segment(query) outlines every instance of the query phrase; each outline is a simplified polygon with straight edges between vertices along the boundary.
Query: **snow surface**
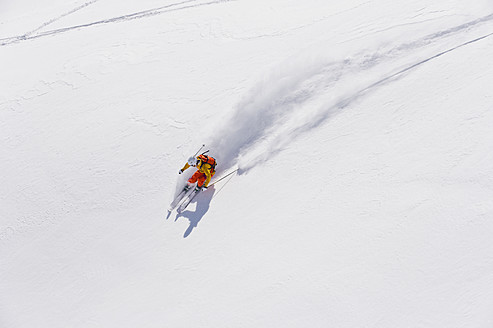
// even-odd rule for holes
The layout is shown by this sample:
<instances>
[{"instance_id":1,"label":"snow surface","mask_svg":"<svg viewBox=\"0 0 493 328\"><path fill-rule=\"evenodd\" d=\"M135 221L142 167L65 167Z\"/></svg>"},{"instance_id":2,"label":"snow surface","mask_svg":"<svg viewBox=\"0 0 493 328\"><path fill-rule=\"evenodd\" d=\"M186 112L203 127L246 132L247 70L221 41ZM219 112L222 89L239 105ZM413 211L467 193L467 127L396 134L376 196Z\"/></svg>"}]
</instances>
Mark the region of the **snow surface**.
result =
<instances>
[{"instance_id":1,"label":"snow surface","mask_svg":"<svg viewBox=\"0 0 493 328\"><path fill-rule=\"evenodd\" d=\"M5 0L0 3L0 277L0 324L1 328L141 327L493 327L493 64L493 5L491 1L357 0L172 0L117 1L113 0ZM181 215L166 209L187 176L176 175L183 164L204 142L219 162L217 178L238 167L240 173L221 181L202 194Z\"/></svg>"}]
</instances>

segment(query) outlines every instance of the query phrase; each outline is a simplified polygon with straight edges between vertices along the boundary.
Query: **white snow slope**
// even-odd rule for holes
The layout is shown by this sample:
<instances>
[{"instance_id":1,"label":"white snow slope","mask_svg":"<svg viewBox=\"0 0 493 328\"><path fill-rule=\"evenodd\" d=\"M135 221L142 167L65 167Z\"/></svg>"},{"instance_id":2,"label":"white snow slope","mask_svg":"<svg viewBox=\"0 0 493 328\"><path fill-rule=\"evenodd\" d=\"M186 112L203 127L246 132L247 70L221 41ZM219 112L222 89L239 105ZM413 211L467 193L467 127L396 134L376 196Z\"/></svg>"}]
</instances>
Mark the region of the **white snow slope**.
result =
<instances>
[{"instance_id":1,"label":"white snow slope","mask_svg":"<svg viewBox=\"0 0 493 328\"><path fill-rule=\"evenodd\" d=\"M0 328L133 327L437 327L493 327L493 5L491 1L359 0L152 0L130 1L102 0L4 0L0 5ZM176 173L203 142L219 162L217 178L239 166L239 174L221 181L199 196L184 213L167 212L168 205L186 178Z\"/></svg>"}]
</instances>

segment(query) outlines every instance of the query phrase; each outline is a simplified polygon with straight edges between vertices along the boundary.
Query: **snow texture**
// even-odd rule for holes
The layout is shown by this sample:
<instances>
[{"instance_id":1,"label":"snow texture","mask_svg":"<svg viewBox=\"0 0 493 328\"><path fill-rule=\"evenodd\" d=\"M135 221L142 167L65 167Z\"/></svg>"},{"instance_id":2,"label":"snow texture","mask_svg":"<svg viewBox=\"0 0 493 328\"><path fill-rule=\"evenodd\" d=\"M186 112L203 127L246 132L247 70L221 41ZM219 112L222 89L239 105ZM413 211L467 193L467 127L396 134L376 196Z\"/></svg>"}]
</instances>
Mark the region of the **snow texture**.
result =
<instances>
[{"instance_id":1,"label":"snow texture","mask_svg":"<svg viewBox=\"0 0 493 328\"><path fill-rule=\"evenodd\" d=\"M0 328L129 327L493 327L493 289L493 90L493 4L488 0L459 1L267 0L148 0L136 1L96 0L9 0L0 2L0 170ZM216 180L239 169L196 197L184 212L166 210L193 171L177 172L203 143L218 162Z\"/></svg>"}]
</instances>

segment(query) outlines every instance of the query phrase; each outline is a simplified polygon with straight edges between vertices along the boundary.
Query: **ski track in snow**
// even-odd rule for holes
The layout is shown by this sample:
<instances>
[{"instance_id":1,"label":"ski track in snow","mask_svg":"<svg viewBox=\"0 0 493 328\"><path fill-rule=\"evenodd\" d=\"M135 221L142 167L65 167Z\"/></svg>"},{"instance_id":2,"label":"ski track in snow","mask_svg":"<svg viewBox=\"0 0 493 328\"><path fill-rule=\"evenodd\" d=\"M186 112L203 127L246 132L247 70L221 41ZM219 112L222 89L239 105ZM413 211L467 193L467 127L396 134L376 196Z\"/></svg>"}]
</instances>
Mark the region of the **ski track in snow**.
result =
<instances>
[{"instance_id":1,"label":"ski track in snow","mask_svg":"<svg viewBox=\"0 0 493 328\"><path fill-rule=\"evenodd\" d=\"M56 21L66 16L82 9L100 0L94 0L74 9L67 13L51 20L34 30L23 35L0 39L0 46L4 46L23 41L37 39L43 37L54 35L80 29L106 24L130 21L131 20L146 18L172 12L206 6L235 1L238 0L218 0L199 3L194 3L199 0L188 0L160 7L120 16L89 23L62 28L38 33L39 30Z\"/></svg>"},{"instance_id":2,"label":"ski track in snow","mask_svg":"<svg viewBox=\"0 0 493 328\"><path fill-rule=\"evenodd\" d=\"M35 29L29 32L28 32L21 36L16 38L25 39L51 24L63 18L79 11L94 3L98 2L100 0L93 0L88 2L87 2L71 10L70 11L50 20L44 23Z\"/></svg>"},{"instance_id":3,"label":"ski track in snow","mask_svg":"<svg viewBox=\"0 0 493 328\"><path fill-rule=\"evenodd\" d=\"M493 13L479 19L428 35L412 42L400 44L386 51L374 52L362 52L342 60L332 60L325 58L313 61L307 65L305 58L298 62L290 63L277 70L255 85L237 106L235 112L209 143L211 150L222 149L217 160L221 163L218 176L229 168L235 166L239 157L245 157L245 161L241 162L239 173L246 173L255 166L260 165L282 150L299 137L323 124L357 100L389 82L393 81L421 65L467 45L480 41L493 35L490 33L427 57L397 70L395 64L392 68L393 61L406 57L418 50L437 43L446 38L468 31L481 24L493 21ZM84 27L143 18L174 11L236 0L226 0L197 3L197 0L190 0L92 23L44 32L37 34L39 30L58 20L99 1L93 0L47 22L20 37L9 38L3 45L60 33ZM7 242L17 235L30 230L34 222L33 218L22 218L19 225L14 227L9 226L0 230L0 242ZM390 73L383 77L371 78L371 69L385 65ZM369 75L370 81L362 85L352 83L361 74ZM136 118L132 118L135 122L158 128L157 124ZM320 97L327 97L323 106L311 106L312 102L318 103ZM258 146L266 143L268 151L256 151ZM53 220L41 220L42 225L51 224ZM44 215L47 219L57 215ZM60 211L66 213L67 209Z\"/></svg>"},{"instance_id":4,"label":"ski track in snow","mask_svg":"<svg viewBox=\"0 0 493 328\"><path fill-rule=\"evenodd\" d=\"M402 63L393 62L407 58L418 50L423 50L446 39L471 30L481 24L493 21L493 13L470 22L431 34L412 42L400 44L386 51L373 53L363 52L344 60L334 61L323 59L307 65L307 60L303 60L299 63L284 63L282 68L273 73L255 86L251 90L237 106L233 114L211 139L209 143L211 150L222 149L218 158L223 170L238 165L237 160L241 157L239 174L245 173L257 165L262 164L303 134L321 125L355 101L389 82L394 81L420 66L460 48L485 39L493 35L489 33L426 57L418 61L414 60L402 68ZM385 76L372 77L371 70L386 64L389 73ZM325 97L324 106L310 106L312 101ZM361 77L367 84L357 83L362 74L367 74ZM257 147L264 151L256 151Z\"/></svg>"},{"instance_id":5,"label":"ski track in snow","mask_svg":"<svg viewBox=\"0 0 493 328\"><path fill-rule=\"evenodd\" d=\"M97 44L75 60L63 50L90 41L91 33L77 33L34 39L52 23L86 7L81 6L49 21L50 15L18 32L28 34L32 43L17 39L4 49L14 61L4 69L11 80L14 105L4 111L4 169L6 181L0 197L4 213L0 233L0 327L260 327L301 327L334 326L343 328L367 326L488 327L492 322L489 308L493 303L491 241L492 187L491 148L493 138L488 128L493 119L487 81L492 81L487 59L493 39L493 14L462 25L446 24L408 39L397 36L391 43L358 41L354 48L340 35L336 46L316 42L317 48L282 63L274 63L286 53L267 40L228 43L201 54L202 42L192 42L172 56L189 60L160 66L167 44L147 55L149 40L115 48L116 57L105 51L111 45L111 25L98 27L107 32ZM198 196L188 210L163 218L174 178L187 180L173 168L194 132L214 131L217 135L208 146L221 147L220 170L225 170L245 154L240 166L244 173L260 165L247 179L231 176ZM257 28L253 11L244 26L230 19L234 33L256 35ZM53 61L23 63L15 58L17 54L54 54ZM252 84L253 89L241 92L253 72L273 64L277 67ZM288 32L282 46L295 48L309 29L299 34ZM219 106L204 114L203 108L215 103L236 105L222 118ZM162 19L114 25L131 31L140 23L159 24ZM195 69L197 90L179 72ZM191 38L204 27L200 24L175 38ZM225 68L212 85L210 66ZM325 53L341 44L349 56ZM202 105L195 103L213 89L220 90ZM295 4L296 12L318 8ZM72 43L54 42L68 36L75 37ZM48 66L54 61L68 63L62 68ZM213 56L222 50L220 59L232 57L231 64ZM196 4L211 0L173 0ZM173 65L183 66L184 70L165 71ZM38 99L38 95L53 89L51 96ZM266 44L277 51L261 53ZM379 17L384 5L372 8ZM177 86L168 92L161 91L172 83ZM242 86L230 92L232 81ZM211 119L226 124L217 129ZM312 46L318 37L300 45ZM272 156L291 148L272 162ZM128 73L116 70L129 64ZM88 6L100 0L82 0ZM87 75L80 84L77 74ZM194 130L195 118L202 126ZM81 23L100 19L93 16ZM319 33L330 30L321 25Z\"/></svg>"}]
</instances>

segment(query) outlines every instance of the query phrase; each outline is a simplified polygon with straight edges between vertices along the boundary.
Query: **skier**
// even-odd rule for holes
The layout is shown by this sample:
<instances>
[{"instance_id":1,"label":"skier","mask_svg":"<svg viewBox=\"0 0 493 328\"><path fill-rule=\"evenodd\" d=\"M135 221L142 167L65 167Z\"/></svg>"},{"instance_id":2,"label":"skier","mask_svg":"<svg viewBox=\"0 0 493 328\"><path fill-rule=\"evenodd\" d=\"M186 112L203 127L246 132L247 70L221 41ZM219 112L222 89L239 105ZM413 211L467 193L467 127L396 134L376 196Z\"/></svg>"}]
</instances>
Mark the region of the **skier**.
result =
<instances>
[{"instance_id":1,"label":"skier","mask_svg":"<svg viewBox=\"0 0 493 328\"><path fill-rule=\"evenodd\" d=\"M197 183L195 190L197 191L206 190L209 183L215 172L216 161L213 157L205 155L204 153L196 157L190 157L184 167L180 169L179 174L181 174L190 167L192 166L197 168L197 170L188 181L186 188L188 190L196 181Z\"/></svg>"}]
</instances>

